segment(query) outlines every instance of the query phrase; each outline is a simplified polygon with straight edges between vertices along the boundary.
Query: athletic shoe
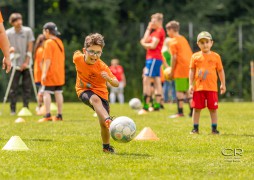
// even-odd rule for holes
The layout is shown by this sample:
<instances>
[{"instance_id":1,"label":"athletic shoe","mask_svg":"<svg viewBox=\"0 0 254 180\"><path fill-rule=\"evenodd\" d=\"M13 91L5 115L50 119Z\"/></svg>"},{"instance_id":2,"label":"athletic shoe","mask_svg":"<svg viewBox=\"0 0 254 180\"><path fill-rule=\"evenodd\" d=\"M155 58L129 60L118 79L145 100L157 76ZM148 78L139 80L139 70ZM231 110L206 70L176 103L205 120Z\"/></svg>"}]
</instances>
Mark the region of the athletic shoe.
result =
<instances>
[{"instance_id":1,"label":"athletic shoe","mask_svg":"<svg viewBox=\"0 0 254 180\"><path fill-rule=\"evenodd\" d=\"M49 117L43 117L43 118L38 120L39 123L44 122L52 121L52 117L51 116Z\"/></svg>"},{"instance_id":2,"label":"athletic shoe","mask_svg":"<svg viewBox=\"0 0 254 180\"><path fill-rule=\"evenodd\" d=\"M148 110L142 109L138 112L138 116L139 115L147 114L149 112L147 111Z\"/></svg>"},{"instance_id":3,"label":"athletic shoe","mask_svg":"<svg viewBox=\"0 0 254 180\"><path fill-rule=\"evenodd\" d=\"M113 118L114 117L109 117L105 119L105 123L107 128L109 129L110 127L111 122L112 124Z\"/></svg>"},{"instance_id":4,"label":"athletic shoe","mask_svg":"<svg viewBox=\"0 0 254 180\"><path fill-rule=\"evenodd\" d=\"M219 135L220 134L218 130L212 130L212 134L215 135Z\"/></svg>"},{"instance_id":5,"label":"athletic shoe","mask_svg":"<svg viewBox=\"0 0 254 180\"><path fill-rule=\"evenodd\" d=\"M184 114L177 114L179 113L169 116L169 118L173 118L184 117Z\"/></svg>"},{"instance_id":6,"label":"athletic shoe","mask_svg":"<svg viewBox=\"0 0 254 180\"><path fill-rule=\"evenodd\" d=\"M63 121L63 118L59 116L53 116L52 119L54 122L57 121Z\"/></svg>"},{"instance_id":7,"label":"athletic shoe","mask_svg":"<svg viewBox=\"0 0 254 180\"><path fill-rule=\"evenodd\" d=\"M103 148L103 152L108 153L114 154L115 153L114 148L113 146L109 146L109 148Z\"/></svg>"},{"instance_id":8,"label":"athletic shoe","mask_svg":"<svg viewBox=\"0 0 254 180\"><path fill-rule=\"evenodd\" d=\"M192 134L199 134L199 130L198 129L194 129L189 133Z\"/></svg>"}]
</instances>

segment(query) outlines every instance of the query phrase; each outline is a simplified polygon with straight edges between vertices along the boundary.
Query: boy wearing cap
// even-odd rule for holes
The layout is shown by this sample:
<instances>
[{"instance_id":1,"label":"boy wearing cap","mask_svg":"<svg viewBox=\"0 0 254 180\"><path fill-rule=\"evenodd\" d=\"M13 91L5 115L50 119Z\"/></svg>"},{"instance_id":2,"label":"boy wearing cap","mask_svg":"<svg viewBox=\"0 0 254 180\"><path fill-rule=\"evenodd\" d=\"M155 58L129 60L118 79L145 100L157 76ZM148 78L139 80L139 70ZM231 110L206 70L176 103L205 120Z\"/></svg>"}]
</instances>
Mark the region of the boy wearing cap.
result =
<instances>
[{"instance_id":1,"label":"boy wearing cap","mask_svg":"<svg viewBox=\"0 0 254 180\"><path fill-rule=\"evenodd\" d=\"M46 114L43 118L38 121L40 122L55 121L59 121L63 120L62 115L63 96L62 93L63 92L62 88L65 83L65 55L64 46L61 40L56 36L60 34L58 31L57 26L52 22L47 22L43 27L43 34L47 40L44 42L43 63L41 81L43 88L43 101L45 105ZM51 94L54 94L57 106L57 116L52 118L50 111L51 98Z\"/></svg>"},{"instance_id":2,"label":"boy wearing cap","mask_svg":"<svg viewBox=\"0 0 254 180\"><path fill-rule=\"evenodd\" d=\"M217 129L217 121L218 97L217 90L218 92L217 85L217 72L221 83L220 88L220 94L224 94L226 91L225 79L225 75L220 55L210 50L213 44L212 36L209 32L203 31L198 35L197 40L197 44L201 51L194 53L191 59L189 74L189 90L192 95L193 93L193 99L192 104L194 109L192 118L194 126L192 131L189 133L194 134L199 134L199 123L200 113L203 108L207 107L209 110L211 119L212 127L212 134L219 134L219 131Z\"/></svg>"},{"instance_id":3,"label":"boy wearing cap","mask_svg":"<svg viewBox=\"0 0 254 180\"><path fill-rule=\"evenodd\" d=\"M31 93L31 89L32 83L30 75L29 68L31 68L32 59L33 41L35 40L34 35L31 28L29 27L23 26L23 24L22 17L20 13L12 13L9 18L9 23L14 27L7 29L6 33L10 42L11 47L10 48L10 53L15 53L21 55L15 60L16 61L11 63L16 66L11 69L16 70L10 90L10 95L9 93L10 101L11 115L15 115L16 111L17 94L19 83L20 78L22 77L23 100L23 107L27 107L28 109L30 95Z\"/></svg>"},{"instance_id":4,"label":"boy wearing cap","mask_svg":"<svg viewBox=\"0 0 254 180\"><path fill-rule=\"evenodd\" d=\"M9 43L8 38L5 32L5 29L3 24L3 20L2 15L0 10L0 48L2 51L4 55L4 57L2 63L2 69L6 69L6 73L8 73L10 71L11 67L10 55L9 50L9 45L10 47Z\"/></svg>"}]
</instances>

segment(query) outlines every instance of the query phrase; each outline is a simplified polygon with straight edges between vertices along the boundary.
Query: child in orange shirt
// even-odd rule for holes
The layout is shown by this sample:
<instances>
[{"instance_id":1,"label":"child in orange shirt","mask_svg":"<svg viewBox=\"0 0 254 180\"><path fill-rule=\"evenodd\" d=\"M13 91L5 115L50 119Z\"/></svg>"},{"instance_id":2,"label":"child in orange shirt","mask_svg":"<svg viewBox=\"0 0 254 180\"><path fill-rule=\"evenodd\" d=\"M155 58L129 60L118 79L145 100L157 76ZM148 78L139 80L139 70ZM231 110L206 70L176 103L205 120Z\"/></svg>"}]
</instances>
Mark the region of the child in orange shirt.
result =
<instances>
[{"instance_id":1,"label":"child in orange shirt","mask_svg":"<svg viewBox=\"0 0 254 180\"><path fill-rule=\"evenodd\" d=\"M86 36L84 44L83 53L80 51L76 51L73 56L73 61L75 65L77 73L76 84L76 91L79 98L83 103L90 107L95 111L98 116L99 121L101 129L101 135L103 146L103 152L114 153L114 148L110 144L110 138L109 127L112 120L109 114L108 92L107 87L107 81L111 86L118 87L119 83L117 79L112 73L109 68L100 58L104 45L104 37L100 34L96 33Z\"/></svg>"},{"instance_id":2,"label":"child in orange shirt","mask_svg":"<svg viewBox=\"0 0 254 180\"><path fill-rule=\"evenodd\" d=\"M172 56L171 61L171 66L172 70L169 74L170 79L174 79L175 85L177 105L177 113L173 115L169 116L169 118L173 118L182 117L184 116L183 106L186 99L189 101L190 111L189 116L191 117L192 116L192 112L193 110L191 104L192 97L190 95L188 91L189 87L189 78L188 80L189 74L189 69L190 61L192 54L193 54L190 46L186 38L180 34L180 23L176 21L171 21L166 24L166 28L168 36L171 38L170 41L169 45L171 56Z\"/></svg>"},{"instance_id":3,"label":"child in orange shirt","mask_svg":"<svg viewBox=\"0 0 254 180\"><path fill-rule=\"evenodd\" d=\"M37 38L35 45L34 52L34 79L35 83L38 88L37 99L38 97L38 107L36 109L37 113L42 105L43 101L43 95L41 83L42 68L43 58L43 53L44 47L43 49L44 41L46 40L44 35L42 34L40 34Z\"/></svg>"},{"instance_id":4,"label":"child in orange shirt","mask_svg":"<svg viewBox=\"0 0 254 180\"><path fill-rule=\"evenodd\" d=\"M56 36L60 34L58 30L56 25L52 22L47 22L43 27L43 33L46 39L44 43L43 60L42 74L41 79L41 83L43 86L43 101L45 105L46 114L43 118L39 120L39 122L54 121L62 121L63 119L62 115L63 97L62 93L63 91L63 86L65 83L65 56L64 47L62 41ZM54 94L57 106L57 116L52 118L50 111L51 98L51 94Z\"/></svg>"},{"instance_id":5,"label":"child in orange shirt","mask_svg":"<svg viewBox=\"0 0 254 180\"><path fill-rule=\"evenodd\" d=\"M225 77L223 66L221 60L220 55L210 50L213 44L213 42L211 34L205 31L203 31L198 35L197 39L197 43L201 51L200 51L192 55L189 74L189 90L192 95L193 93L193 98L192 105L194 109L192 119L193 119L194 127L190 134L199 134L199 123L200 113L203 108L208 107L210 114L212 126L212 134L219 134L219 131L217 129L217 110L218 106L217 81L217 72L221 83L220 88L220 93L223 94L226 92Z\"/></svg>"}]
</instances>

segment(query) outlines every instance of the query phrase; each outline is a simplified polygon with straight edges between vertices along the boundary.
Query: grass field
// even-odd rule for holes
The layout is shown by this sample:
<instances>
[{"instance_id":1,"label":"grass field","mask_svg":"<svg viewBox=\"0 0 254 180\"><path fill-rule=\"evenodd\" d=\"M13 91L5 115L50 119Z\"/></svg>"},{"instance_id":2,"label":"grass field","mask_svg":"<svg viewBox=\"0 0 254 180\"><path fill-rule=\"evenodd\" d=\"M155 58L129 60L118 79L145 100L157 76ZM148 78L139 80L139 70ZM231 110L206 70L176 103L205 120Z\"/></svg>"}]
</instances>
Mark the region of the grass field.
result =
<instances>
[{"instance_id":1,"label":"grass field","mask_svg":"<svg viewBox=\"0 0 254 180\"><path fill-rule=\"evenodd\" d=\"M38 124L37 121L41 116L36 116L24 117L26 123L15 124L14 121L18 116L9 116L9 110L6 103L4 112L0 119L0 148L2 148L8 141L14 135L20 136L29 148L29 151L6 151L0 150L0 179L254 179L254 115L253 111L254 107L254 103L220 103L218 128L222 135L210 135L210 120L208 110L203 110L201 114L200 135L190 135L189 133L192 128L192 123L191 118L186 117L170 120L168 116L174 113L176 108L175 104L166 105L166 109L159 112L153 112L146 115L140 116L126 104L122 105L111 105L111 115L118 116L127 116L131 118L136 122L137 128L136 135L145 127L150 127L160 139L159 141L132 141L126 144L122 144L112 141L111 143L115 148L118 153L114 155L108 154L104 154L102 151L99 125L97 119L93 117L93 111L81 103L64 103L64 121L55 123L46 123ZM234 155L235 148L237 152L243 151L241 156L237 153ZM31 104L30 109L35 109L35 104ZM185 105L185 112L189 108ZM20 108L22 104L18 104Z\"/></svg>"}]
</instances>

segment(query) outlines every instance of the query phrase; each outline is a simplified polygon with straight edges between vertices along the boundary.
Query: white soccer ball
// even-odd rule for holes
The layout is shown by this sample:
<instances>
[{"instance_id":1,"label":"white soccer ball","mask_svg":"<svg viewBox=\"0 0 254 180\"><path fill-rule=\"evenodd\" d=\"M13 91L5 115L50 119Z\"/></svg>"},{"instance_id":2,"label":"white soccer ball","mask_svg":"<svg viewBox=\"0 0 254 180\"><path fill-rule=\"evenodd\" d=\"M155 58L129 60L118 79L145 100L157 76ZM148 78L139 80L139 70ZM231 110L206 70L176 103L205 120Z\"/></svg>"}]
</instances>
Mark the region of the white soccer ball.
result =
<instances>
[{"instance_id":1,"label":"white soccer ball","mask_svg":"<svg viewBox=\"0 0 254 180\"><path fill-rule=\"evenodd\" d=\"M139 109L143 106L142 105L141 101L137 98L132 98L129 102L129 106L133 109Z\"/></svg>"},{"instance_id":2,"label":"white soccer ball","mask_svg":"<svg viewBox=\"0 0 254 180\"><path fill-rule=\"evenodd\" d=\"M136 131L136 126L133 120L128 117L124 116L120 116L113 120L113 121L110 126L110 132L111 136L115 141L123 143L126 143L130 141L134 138Z\"/></svg>"}]
</instances>

